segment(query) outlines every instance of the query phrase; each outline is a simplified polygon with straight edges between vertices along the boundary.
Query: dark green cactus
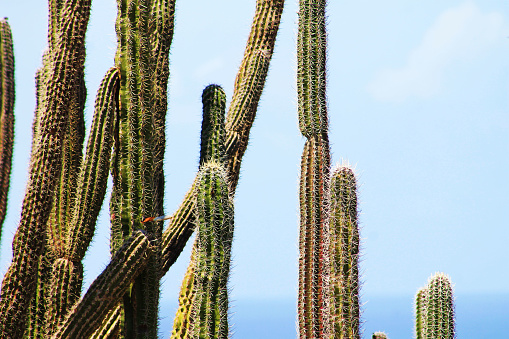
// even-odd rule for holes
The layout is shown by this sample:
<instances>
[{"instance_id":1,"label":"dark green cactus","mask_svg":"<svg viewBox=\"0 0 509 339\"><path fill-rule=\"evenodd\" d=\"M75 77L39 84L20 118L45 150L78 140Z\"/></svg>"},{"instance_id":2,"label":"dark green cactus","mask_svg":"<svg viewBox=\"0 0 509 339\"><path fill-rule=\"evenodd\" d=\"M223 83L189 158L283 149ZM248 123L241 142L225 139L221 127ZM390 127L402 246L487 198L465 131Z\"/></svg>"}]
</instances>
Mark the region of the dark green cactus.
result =
<instances>
[{"instance_id":1,"label":"dark green cactus","mask_svg":"<svg viewBox=\"0 0 509 339\"><path fill-rule=\"evenodd\" d=\"M299 279L298 313L299 325L299 334L301 338L328 338L331 334L332 317L330 311L330 294L329 219L329 202L328 198L330 165L330 154L328 136L328 121L326 99L326 43L325 20L325 1L300 0L299 5L299 14L297 52L297 84L299 127L306 140L301 161L300 194Z\"/></svg>"},{"instance_id":2,"label":"dark green cactus","mask_svg":"<svg viewBox=\"0 0 509 339\"><path fill-rule=\"evenodd\" d=\"M333 338L360 338L359 272L359 239L357 197L357 181L353 171L349 166L341 166L333 171L331 182L331 217L330 221L331 237L331 290L332 294L331 311L333 318Z\"/></svg>"},{"instance_id":3,"label":"dark green cactus","mask_svg":"<svg viewBox=\"0 0 509 339\"><path fill-rule=\"evenodd\" d=\"M0 241L1 239L3 222L6 214L10 177L14 135L14 107L15 97L14 58L12 38L12 34L7 19L0 19L0 120Z\"/></svg>"}]
</instances>

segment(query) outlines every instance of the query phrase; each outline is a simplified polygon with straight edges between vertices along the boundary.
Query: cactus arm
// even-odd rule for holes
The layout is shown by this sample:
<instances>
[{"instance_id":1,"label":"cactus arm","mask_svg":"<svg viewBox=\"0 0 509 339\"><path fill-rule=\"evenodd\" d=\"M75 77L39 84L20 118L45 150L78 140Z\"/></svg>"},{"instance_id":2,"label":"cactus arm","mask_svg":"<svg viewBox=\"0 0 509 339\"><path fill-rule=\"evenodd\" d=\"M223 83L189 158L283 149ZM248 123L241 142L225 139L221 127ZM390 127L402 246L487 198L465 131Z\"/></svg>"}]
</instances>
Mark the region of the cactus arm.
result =
<instances>
[{"instance_id":1,"label":"cactus arm","mask_svg":"<svg viewBox=\"0 0 509 339\"><path fill-rule=\"evenodd\" d=\"M227 170L229 174L230 190L234 194L240 171L240 163L247 147L250 129L254 121L257 107L265 82L269 63L273 52L284 4L284 0L257 0L256 10L243 59L236 78L233 98L226 119L226 136ZM194 230L193 211L194 207L193 196L194 184L186 194L183 201L171 219L167 229L163 232L161 263L161 276L165 274L177 259Z\"/></svg>"},{"instance_id":2,"label":"cactus arm","mask_svg":"<svg viewBox=\"0 0 509 339\"><path fill-rule=\"evenodd\" d=\"M87 153L78 176L77 188L73 187L76 193L72 210L69 214L65 227L66 232L61 240L65 249L59 253L54 253L55 259L52 265L52 271L46 298L48 312L46 317L47 331L47 336L54 332L69 310L79 298L83 277L83 266L81 262L83 258L94 233L94 228L106 191L107 181L112 143L112 132L118 104L118 71L112 67L106 74L99 88L95 106L95 112L87 148Z\"/></svg>"},{"instance_id":3,"label":"cactus arm","mask_svg":"<svg viewBox=\"0 0 509 339\"><path fill-rule=\"evenodd\" d=\"M331 238L331 290L332 294L331 311L334 318L333 325L334 338L360 338L359 272L359 239L357 197L357 183L353 170L347 166L341 166L333 171L331 182L331 216L330 220Z\"/></svg>"},{"instance_id":4,"label":"cactus arm","mask_svg":"<svg viewBox=\"0 0 509 339\"><path fill-rule=\"evenodd\" d=\"M456 337L455 328L454 300L452 283L449 277L442 273L438 273L431 277L428 283L428 295L426 309L426 338L431 339L453 339Z\"/></svg>"},{"instance_id":5,"label":"cactus arm","mask_svg":"<svg viewBox=\"0 0 509 339\"><path fill-rule=\"evenodd\" d=\"M51 57L49 79L46 85L51 93L38 116L40 120L39 141L32 153L27 189L22 206L22 214L13 244L13 260L3 280L0 303L0 332L12 338L20 338L25 330L27 309L36 289L36 280L39 260L45 240L45 227L50 214L54 195L54 188L59 180L62 155L62 146L68 121L70 99L68 95L84 65L84 39L90 11L90 0L77 0L68 2L64 5L61 28L66 34L59 34L56 43L57 48Z\"/></svg>"},{"instance_id":6,"label":"cactus arm","mask_svg":"<svg viewBox=\"0 0 509 339\"><path fill-rule=\"evenodd\" d=\"M427 287L423 287L418 290L415 297L415 335L416 339L426 339L426 312L428 296L428 291Z\"/></svg>"},{"instance_id":7,"label":"cactus arm","mask_svg":"<svg viewBox=\"0 0 509 339\"><path fill-rule=\"evenodd\" d=\"M14 56L11 29L6 19L0 19L0 120L0 239L1 241L2 227L6 213L11 169L13 144L14 138L14 105L15 99Z\"/></svg>"},{"instance_id":8,"label":"cactus arm","mask_svg":"<svg viewBox=\"0 0 509 339\"><path fill-rule=\"evenodd\" d=\"M153 253L149 240L145 234L140 231L133 232L133 234L118 251L104 271L95 280L79 303L73 308L64 322L58 330L53 334L52 338L87 338L93 334L101 324L106 315L117 305L124 295L126 290L132 282L135 277L143 270Z\"/></svg>"}]
</instances>

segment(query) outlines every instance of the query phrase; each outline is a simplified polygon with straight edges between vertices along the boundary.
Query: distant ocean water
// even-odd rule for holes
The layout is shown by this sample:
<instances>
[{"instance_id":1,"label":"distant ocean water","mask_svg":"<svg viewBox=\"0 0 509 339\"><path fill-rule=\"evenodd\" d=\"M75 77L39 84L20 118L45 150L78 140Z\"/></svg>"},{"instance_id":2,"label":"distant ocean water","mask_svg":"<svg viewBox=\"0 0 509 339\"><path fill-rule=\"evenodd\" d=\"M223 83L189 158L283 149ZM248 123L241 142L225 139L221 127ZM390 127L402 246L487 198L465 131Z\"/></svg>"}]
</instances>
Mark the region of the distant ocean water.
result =
<instances>
[{"instance_id":1,"label":"distant ocean water","mask_svg":"<svg viewBox=\"0 0 509 339\"><path fill-rule=\"evenodd\" d=\"M233 338L242 339L297 339L296 328L296 305L295 300L268 300L264 301L254 300L236 300L232 308L231 323L233 330ZM509 338L509 294L491 295L457 295L455 303L456 307L456 326L458 339L496 339ZM387 333L390 339L408 339L414 337L413 330L414 323L413 304L413 296L399 296L397 297L373 297L365 298L363 309L363 322L364 338L370 339L373 332L382 330ZM163 317L160 322L160 338L169 338L177 303L162 303L161 308L161 313Z\"/></svg>"}]
</instances>

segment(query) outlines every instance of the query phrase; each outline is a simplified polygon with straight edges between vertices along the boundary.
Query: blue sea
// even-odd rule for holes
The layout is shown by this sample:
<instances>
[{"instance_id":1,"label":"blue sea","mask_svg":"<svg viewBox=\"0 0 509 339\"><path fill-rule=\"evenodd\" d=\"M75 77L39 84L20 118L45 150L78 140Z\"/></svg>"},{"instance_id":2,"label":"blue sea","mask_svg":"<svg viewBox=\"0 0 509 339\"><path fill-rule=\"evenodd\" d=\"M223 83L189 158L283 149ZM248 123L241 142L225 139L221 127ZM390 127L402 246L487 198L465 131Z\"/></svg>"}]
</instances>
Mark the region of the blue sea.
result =
<instances>
[{"instance_id":1,"label":"blue sea","mask_svg":"<svg viewBox=\"0 0 509 339\"><path fill-rule=\"evenodd\" d=\"M269 300L265 301L237 300L232 303L230 324L233 330L232 337L239 339L297 339L296 326L296 305L295 300ZM455 303L457 339L498 339L509 338L509 293L500 295L457 295ZM408 339L414 337L413 329L414 323L413 296L400 296L396 297L371 297L364 302L362 319L363 323L363 338L370 339L373 332L378 331L385 331L390 339ZM169 338L173 319L177 305L173 303L163 303L161 307L160 338Z\"/></svg>"}]
</instances>

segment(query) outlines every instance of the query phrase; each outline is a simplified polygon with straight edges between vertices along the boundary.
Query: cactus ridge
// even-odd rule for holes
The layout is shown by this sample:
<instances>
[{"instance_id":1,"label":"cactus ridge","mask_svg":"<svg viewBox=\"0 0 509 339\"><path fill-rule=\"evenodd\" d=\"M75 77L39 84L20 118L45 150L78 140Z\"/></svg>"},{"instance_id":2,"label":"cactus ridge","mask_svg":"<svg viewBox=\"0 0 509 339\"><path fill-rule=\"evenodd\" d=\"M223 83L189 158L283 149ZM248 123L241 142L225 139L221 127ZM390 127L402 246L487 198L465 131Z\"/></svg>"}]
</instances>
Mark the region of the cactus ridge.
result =
<instances>
[{"instance_id":1,"label":"cactus ridge","mask_svg":"<svg viewBox=\"0 0 509 339\"><path fill-rule=\"evenodd\" d=\"M84 39L90 11L90 0L78 0L64 3L62 10L62 20L60 28L66 34L57 34L55 53L50 56L48 64L48 77L44 84L52 95L47 97L37 115L38 137L32 151L27 188L22 207L21 219L13 244L13 260L3 280L0 301L0 332L15 339L21 337L25 329L27 317L23 316L27 311L28 306L36 291L37 272L45 241L45 227L51 212L54 196L54 188L59 181L63 154L62 148L69 119L69 110L71 99L67 93L71 93L84 66Z\"/></svg>"},{"instance_id":2,"label":"cactus ridge","mask_svg":"<svg viewBox=\"0 0 509 339\"><path fill-rule=\"evenodd\" d=\"M332 300L331 311L334 318L334 338L360 338L359 271L359 239L357 197L357 181L353 170L347 166L341 166L333 171L331 182L331 218L330 222L331 234L331 255L332 259L331 274L331 286Z\"/></svg>"},{"instance_id":3,"label":"cactus ridge","mask_svg":"<svg viewBox=\"0 0 509 339\"><path fill-rule=\"evenodd\" d=\"M6 214L11 169L14 134L14 113L15 91L15 81L14 74L15 70L12 37L11 29L6 19L0 19L0 120L0 241L1 239L3 222Z\"/></svg>"}]
</instances>

